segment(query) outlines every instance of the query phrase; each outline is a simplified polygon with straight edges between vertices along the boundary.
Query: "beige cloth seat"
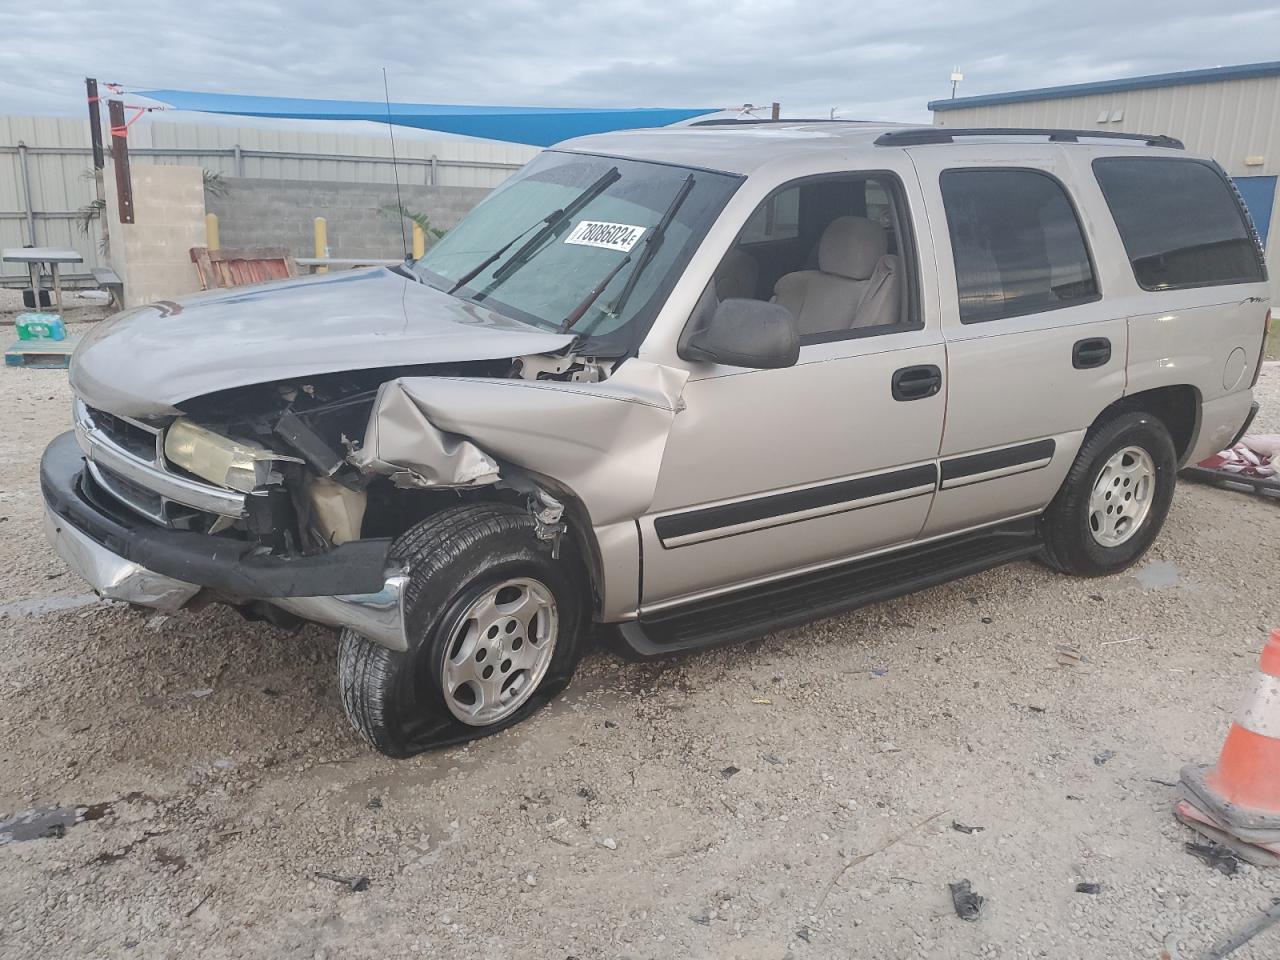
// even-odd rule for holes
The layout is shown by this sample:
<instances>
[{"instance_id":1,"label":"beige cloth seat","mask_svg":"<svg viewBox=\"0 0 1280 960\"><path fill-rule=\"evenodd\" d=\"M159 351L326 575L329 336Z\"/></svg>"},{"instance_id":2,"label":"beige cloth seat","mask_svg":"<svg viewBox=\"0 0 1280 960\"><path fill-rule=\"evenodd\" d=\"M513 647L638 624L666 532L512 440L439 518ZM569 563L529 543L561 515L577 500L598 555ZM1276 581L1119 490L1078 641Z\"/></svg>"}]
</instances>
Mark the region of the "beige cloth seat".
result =
<instances>
[{"instance_id":1,"label":"beige cloth seat","mask_svg":"<svg viewBox=\"0 0 1280 960\"><path fill-rule=\"evenodd\" d=\"M785 275L775 285L774 301L788 308L796 319L800 334L807 335L896 323L900 316L901 282L898 257L887 254L887 233L880 224L862 217L842 216L832 221L824 231L818 247L818 270L804 270Z\"/></svg>"}]
</instances>

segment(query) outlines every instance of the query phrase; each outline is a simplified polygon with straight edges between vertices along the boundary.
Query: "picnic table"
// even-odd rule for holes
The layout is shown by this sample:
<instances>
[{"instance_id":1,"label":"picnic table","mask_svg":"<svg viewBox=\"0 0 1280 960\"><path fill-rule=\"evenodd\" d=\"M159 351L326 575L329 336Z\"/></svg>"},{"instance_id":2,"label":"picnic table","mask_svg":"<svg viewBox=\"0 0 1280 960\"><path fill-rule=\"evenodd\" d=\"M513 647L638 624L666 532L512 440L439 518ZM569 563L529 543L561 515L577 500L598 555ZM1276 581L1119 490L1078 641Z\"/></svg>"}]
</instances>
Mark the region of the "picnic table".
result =
<instances>
[{"instance_id":1,"label":"picnic table","mask_svg":"<svg viewBox=\"0 0 1280 960\"><path fill-rule=\"evenodd\" d=\"M60 317L63 312L63 308L59 269L60 264L83 262L82 256L74 250L67 248L41 247L22 247L20 248L6 248L0 251L0 260L6 262L27 263L30 274L35 309L39 309L40 303L39 299L41 271L41 264L48 264L51 273L56 307Z\"/></svg>"}]
</instances>

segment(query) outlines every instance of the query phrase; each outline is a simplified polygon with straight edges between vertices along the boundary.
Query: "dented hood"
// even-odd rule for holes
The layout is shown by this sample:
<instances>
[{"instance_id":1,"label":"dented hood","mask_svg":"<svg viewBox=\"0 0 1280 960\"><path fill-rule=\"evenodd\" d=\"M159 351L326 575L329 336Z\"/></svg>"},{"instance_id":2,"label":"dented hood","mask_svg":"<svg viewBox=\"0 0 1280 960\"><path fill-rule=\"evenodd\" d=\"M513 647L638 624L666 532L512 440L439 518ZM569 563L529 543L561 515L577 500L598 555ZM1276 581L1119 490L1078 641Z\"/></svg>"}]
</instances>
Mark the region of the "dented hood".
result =
<instances>
[{"instance_id":1,"label":"dented hood","mask_svg":"<svg viewBox=\"0 0 1280 960\"><path fill-rule=\"evenodd\" d=\"M382 267L301 278L272 284L219 291L127 310L97 325L81 342L73 356L70 374L72 388L91 405L129 417L173 413L180 402L215 391L288 378L387 366L499 359L557 351L572 341L572 335L544 331L458 299Z\"/></svg>"}]
</instances>

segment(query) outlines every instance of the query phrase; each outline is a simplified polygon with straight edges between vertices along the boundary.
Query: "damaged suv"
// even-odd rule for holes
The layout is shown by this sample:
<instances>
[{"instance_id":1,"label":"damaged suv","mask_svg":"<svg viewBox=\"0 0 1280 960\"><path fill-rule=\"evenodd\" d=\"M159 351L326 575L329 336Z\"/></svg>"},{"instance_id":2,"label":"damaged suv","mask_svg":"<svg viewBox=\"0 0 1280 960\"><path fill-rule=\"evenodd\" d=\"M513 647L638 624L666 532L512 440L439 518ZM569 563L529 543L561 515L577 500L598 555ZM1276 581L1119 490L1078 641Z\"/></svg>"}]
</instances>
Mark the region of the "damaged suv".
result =
<instances>
[{"instance_id":1,"label":"damaged suv","mask_svg":"<svg viewBox=\"0 0 1280 960\"><path fill-rule=\"evenodd\" d=\"M340 628L340 697L355 728L374 748L396 757L510 726L566 687L593 628L645 658L733 641L1032 555L1077 576L1113 573L1136 561L1160 531L1180 466L1229 445L1251 418L1269 297L1257 235L1223 171L1167 138L1082 132L916 129L795 121L691 126L586 137L546 151L508 180L417 262L223 291L126 311L97 326L73 356L74 430L52 441L41 464L51 544L102 596L169 611L216 600L275 623L310 620Z\"/></svg>"}]
</instances>

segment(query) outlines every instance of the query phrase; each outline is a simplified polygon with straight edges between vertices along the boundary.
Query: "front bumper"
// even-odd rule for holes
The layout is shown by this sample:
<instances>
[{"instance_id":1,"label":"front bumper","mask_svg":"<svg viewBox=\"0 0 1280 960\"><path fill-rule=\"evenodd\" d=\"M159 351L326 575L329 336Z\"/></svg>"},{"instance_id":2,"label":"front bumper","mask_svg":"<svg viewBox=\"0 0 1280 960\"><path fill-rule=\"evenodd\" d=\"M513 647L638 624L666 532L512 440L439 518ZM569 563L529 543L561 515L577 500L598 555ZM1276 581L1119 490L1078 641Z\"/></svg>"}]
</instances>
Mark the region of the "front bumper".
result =
<instances>
[{"instance_id":1,"label":"front bumper","mask_svg":"<svg viewBox=\"0 0 1280 960\"><path fill-rule=\"evenodd\" d=\"M168 611L178 610L204 589L216 599L236 605L264 600L304 618L335 626L346 626L391 649L406 650L401 601L407 576L389 556L390 539L356 540L315 556L275 557L256 546L232 539L164 528L137 517L104 496L86 476L85 459L72 432L57 437L45 451L41 464L41 485L46 507L45 531L56 552L102 596Z\"/></svg>"}]
</instances>

